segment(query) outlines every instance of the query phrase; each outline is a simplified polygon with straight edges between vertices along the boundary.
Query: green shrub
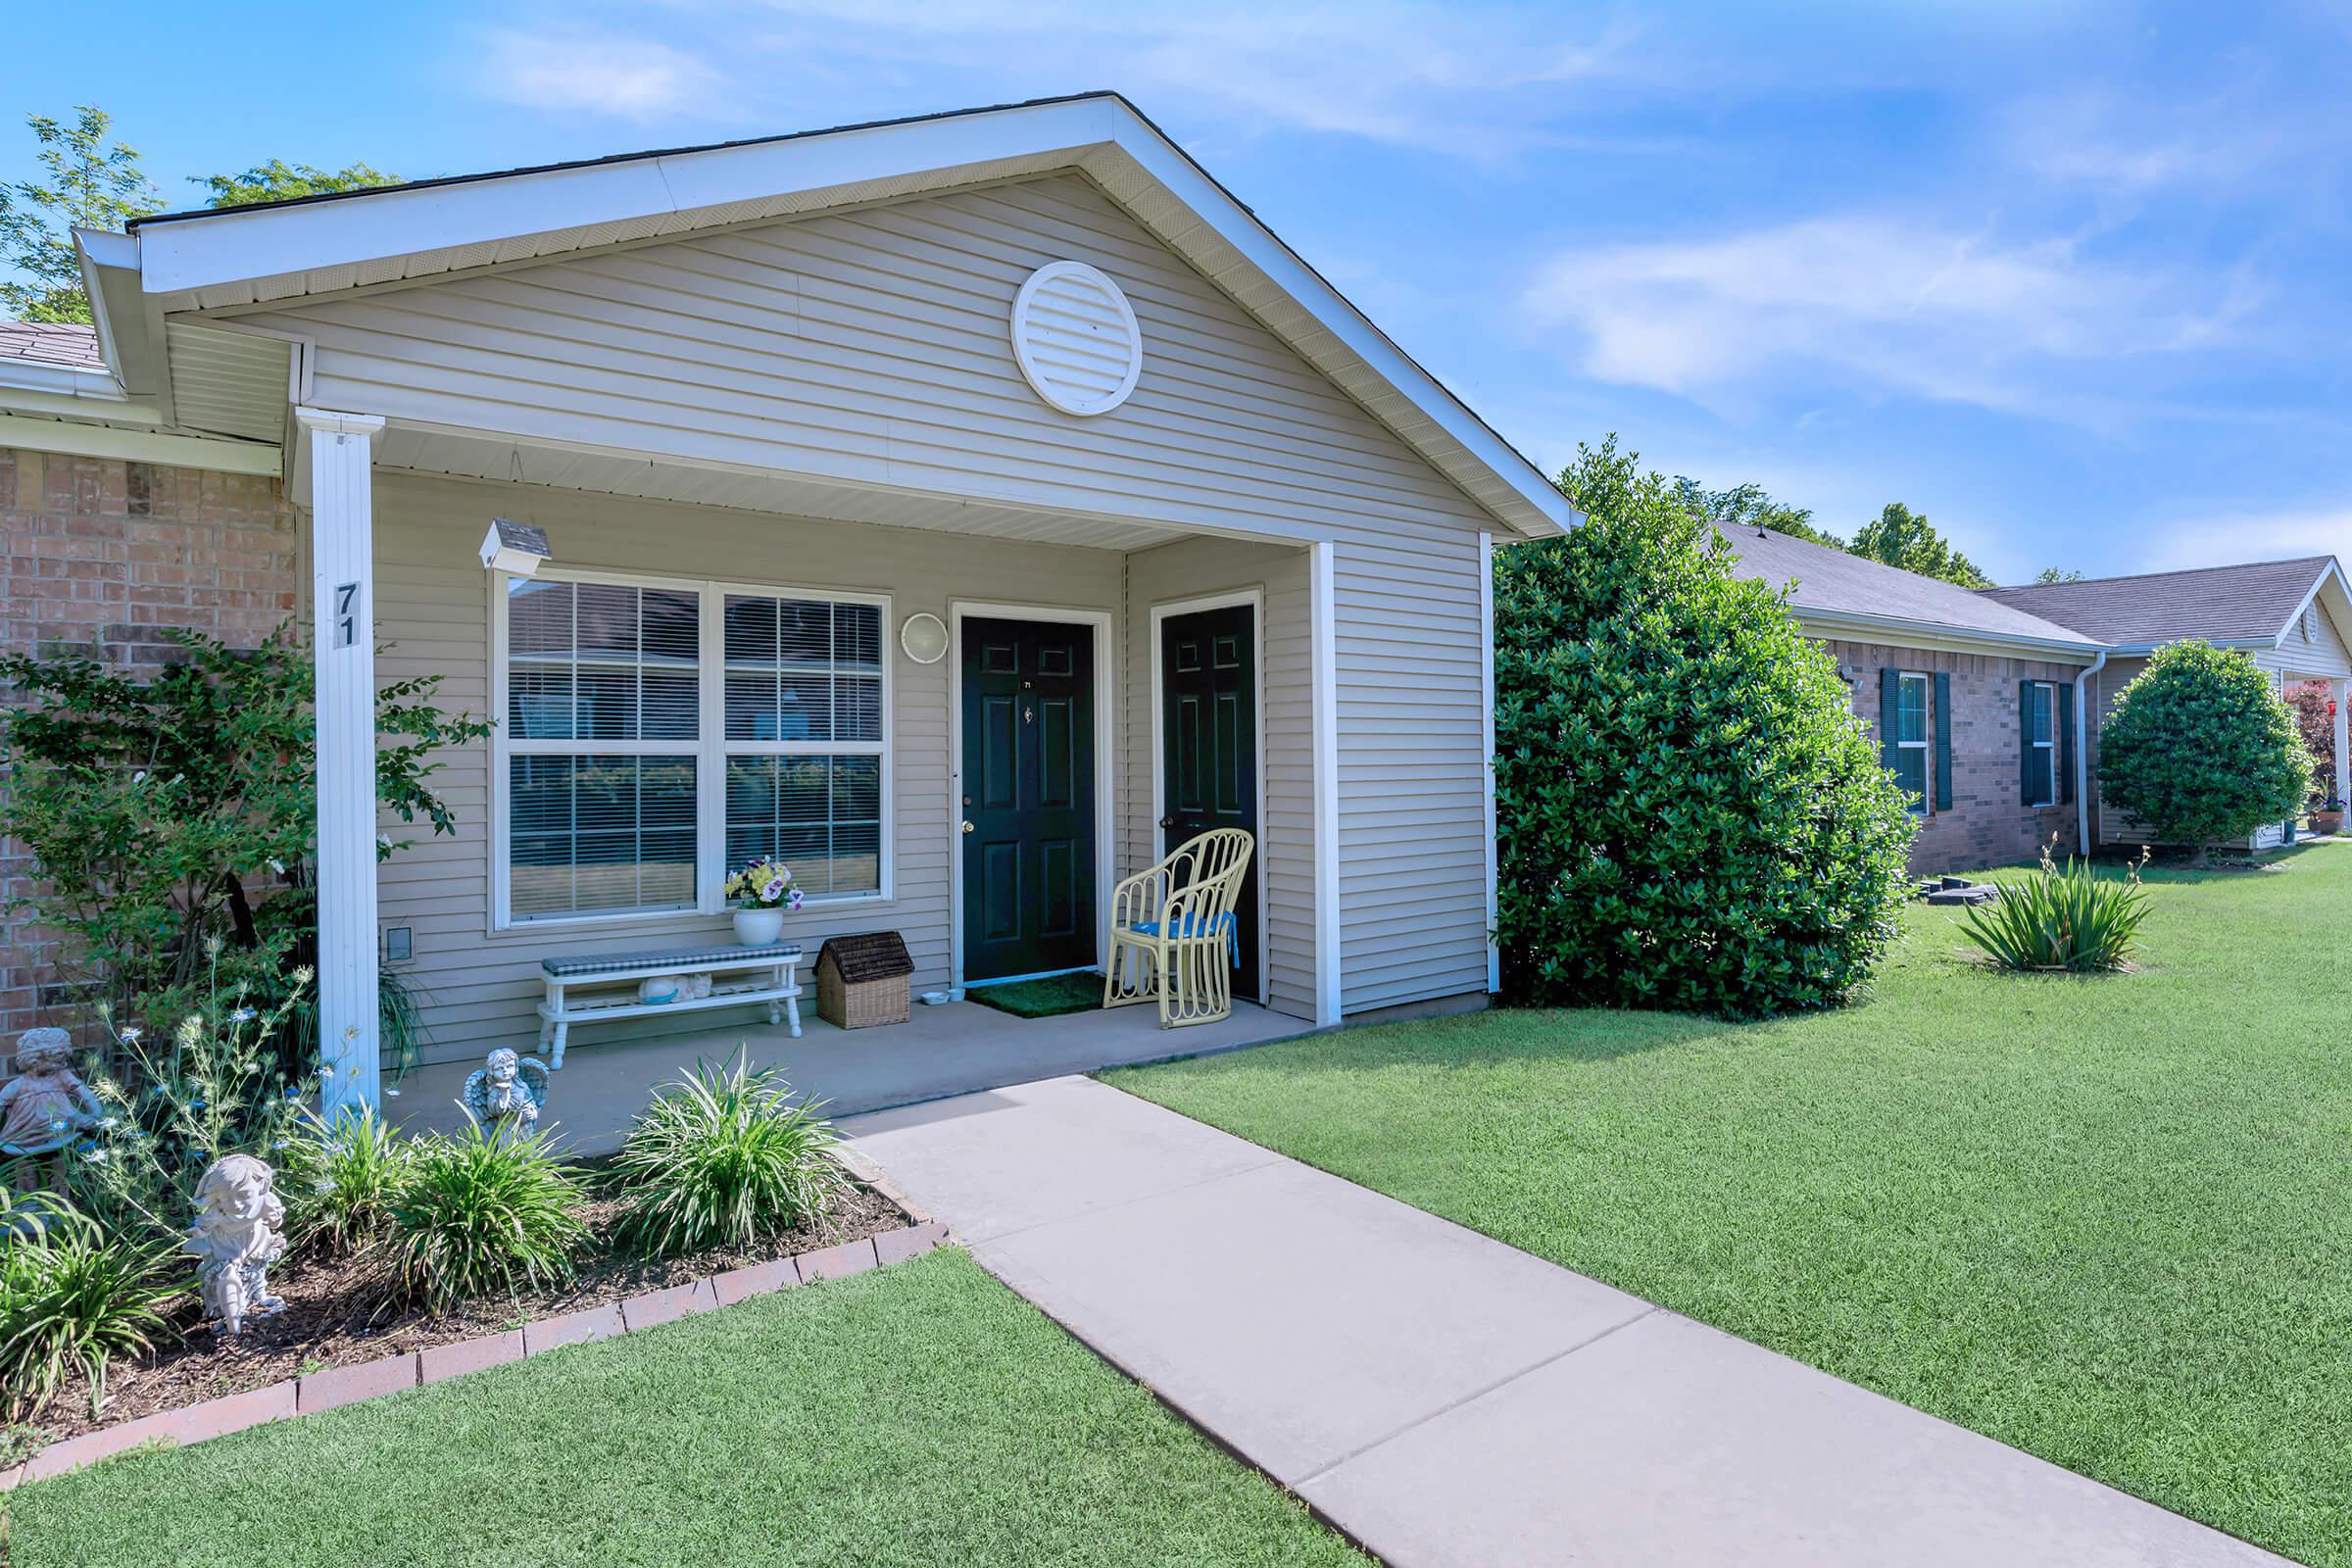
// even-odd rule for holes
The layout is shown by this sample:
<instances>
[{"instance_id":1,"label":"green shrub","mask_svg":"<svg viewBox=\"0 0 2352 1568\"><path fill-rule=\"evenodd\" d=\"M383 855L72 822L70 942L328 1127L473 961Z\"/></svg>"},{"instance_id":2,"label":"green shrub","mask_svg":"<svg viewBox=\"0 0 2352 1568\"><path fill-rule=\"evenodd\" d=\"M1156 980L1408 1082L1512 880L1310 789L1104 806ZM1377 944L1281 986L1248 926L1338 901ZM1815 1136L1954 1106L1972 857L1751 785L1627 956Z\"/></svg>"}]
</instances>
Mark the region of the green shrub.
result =
<instances>
[{"instance_id":1,"label":"green shrub","mask_svg":"<svg viewBox=\"0 0 2352 1568\"><path fill-rule=\"evenodd\" d=\"M288 1229L295 1243L334 1254L347 1253L382 1238L390 1231L392 1202L408 1164L409 1145L370 1107L340 1113L331 1123L311 1112L300 1131L286 1141L280 1164L286 1175L279 1188L288 1209Z\"/></svg>"},{"instance_id":2,"label":"green shrub","mask_svg":"<svg viewBox=\"0 0 2352 1568\"><path fill-rule=\"evenodd\" d=\"M162 1307L179 1289L166 1265L168 1250L138 1235L107 1237L92 1219L41 1194L23 1199L0 1190L0 1400L11 1423L36 1417L53 1401L69 1374L79 1371L90 1384L93 1414L104 1402L108 1367L115 1357L144 1352L164 1323Z\"/></svg>"},{"instance_id":3,"label":"green shrub","mask_svg":"<svg viewBox=\"0 0 2352 1568\"><path fill-rule=\"evenodd\" d=\"M774 1070L753 1071L740 1054L729 1070L706 1061L659 1096L636 1119L615 1168L632 1201L627 1231L649 1250L673 1254L717 1246L742 1246L822 1216L842 1185L841 1172L825 1152L837 1140L815 1106L794 1102Z\"/></svg>"},{"instance_id":4,"label":"green shrub","mask_svg":"<svg viewBox=\"0 0 2352 1568\"><path fill-rule=\"evenodd\" d=\"M1590 519L1570 535L1498 551L1494 575L1499 916L1503 992L1519 1004L1639 1006L1741 1016L1837 1004L1868 977L1892 935L1914 825L1901 795L1857 722L1831 655L1805 636L1772 589L1734 577L1727 548L1612 439L1596 452L1586 447L1559 482Z\"/></svg>"},{"instance_id":5,"label":"green shrub","mask_svg":"<svg viewBox=\"0 0 2352 1568\"><path fill-rule=\"evenodd\" d=\"M2213 843L2245 837L2266 823L2282 820L2300 809L2314 774L2314 763L2300 737L2293 713L2246 654L2188 640L2160 649L2122 693L2100 732L2099 780L2105 797L2120 809L2146 823L2161 843L2192 846L2198 865L2209 864Z\"/></svg>"},{"instance_id":6,"label":"green shrub","mask_svg":"<svg viewBox=\"0 0 2352 1568\"><path fill-rule=\"evenodd\" d=\"M2123 878L2098 878L2088 860L2078 862L2071 855L2064 871L2055 866L2049 847L2043 849L2039 871L2020 882L2003 884L1997 901L1970 908L1962 923L1962 934L1984 951L1995 967L2019 971L2113 972L2126 968L2149 906L2137 872L2147 858L2130 866Z\"/></svg>"},{"instance_id":7,"label":"green shrub","mask_svg":"<svg viewBox=\"0 0 2352 1568\"><path fill-rule=\"evenodd\" d=\"M466 1300L541 1286L569 1277L572 1267L570 1251L586 1233L577 1211L583 1189L576 1175L552 1155L549 1134L473 1125L465 1132L412 1142L388 1204L399 1292L438 1315Z\"/></svg>"}]
</instances>

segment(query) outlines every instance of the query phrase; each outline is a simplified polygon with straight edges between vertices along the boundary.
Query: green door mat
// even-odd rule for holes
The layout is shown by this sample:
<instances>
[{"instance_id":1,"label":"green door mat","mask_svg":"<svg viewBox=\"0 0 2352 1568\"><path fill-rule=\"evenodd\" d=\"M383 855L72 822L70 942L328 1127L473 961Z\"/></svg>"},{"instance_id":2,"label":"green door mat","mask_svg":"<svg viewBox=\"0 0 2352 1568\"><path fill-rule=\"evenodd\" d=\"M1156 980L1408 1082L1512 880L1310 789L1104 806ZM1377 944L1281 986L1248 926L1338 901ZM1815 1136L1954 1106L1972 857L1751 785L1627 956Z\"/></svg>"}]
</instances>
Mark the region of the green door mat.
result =
<instances>
[{"instance_id":1,"label":"green door mat","mask_svg":"<svg viewBox=\"0 0 2352 1568\"><path fill-rule=\"evenodd\" d=\"M1102 1004L1104 978L1100 971L1085 971L1027 980L972 986L965 991L966 1000L1025 1018L1042 1018L1097 1009Z\"/></svg>"}]
</instances>

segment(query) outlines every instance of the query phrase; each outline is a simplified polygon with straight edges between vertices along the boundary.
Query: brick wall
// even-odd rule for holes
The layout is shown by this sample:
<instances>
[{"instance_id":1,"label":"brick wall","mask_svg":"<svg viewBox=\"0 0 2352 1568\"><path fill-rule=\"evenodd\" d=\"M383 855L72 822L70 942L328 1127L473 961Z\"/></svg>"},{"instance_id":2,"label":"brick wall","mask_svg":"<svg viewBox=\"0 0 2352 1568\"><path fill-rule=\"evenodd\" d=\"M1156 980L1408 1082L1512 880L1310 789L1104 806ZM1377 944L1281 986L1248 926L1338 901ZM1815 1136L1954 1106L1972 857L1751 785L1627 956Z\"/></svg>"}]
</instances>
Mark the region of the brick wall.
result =
<instances>
[{"instance_id":1,"label":"brick wall","mask_svg":"<svg viewBox=\"0 0 2352 1568\"><path fill-rule=\"evenodd\" d=\"M1944 810L1931 809L1923 820L1911 856L1912 871L1927 876L2034 860L2053 833L2060 835L2059 855L2071 853L2077 846L2077 806L2072 802L2037 809L2023 805L2020 777L2019 683L2030 678L2071 684L2077 666L2017 659L1935 652L1905 647L1828 641L1825 645L1853 678L1849 688L1854 710L1867 721L1874 742L1879 734L1881 670L1886 667L1950 675L1951 712L1931 714L1932 725L1950 724L1952 759L1952 806Z\"/></svg>"},{"instance_id":2,"label":"brick wall","mask_svg":"<svg viewBox=\"0 0 2352 1568\"><path fill-rule=\"evenodd\" d=\"M252 645L290 615L296 604L297 540L295 517L276 480L0 448L0 648L11 653L74 649L122 667L161 664L174 653L161 635L167 627L193 626L233 644ZM0 909L0 1057L21 1030L43 1022L74 1022L61 1005L52 946L24 913ZM22 846L0 840L0 902L29 891Z\"/></svg>"}]
</instances>

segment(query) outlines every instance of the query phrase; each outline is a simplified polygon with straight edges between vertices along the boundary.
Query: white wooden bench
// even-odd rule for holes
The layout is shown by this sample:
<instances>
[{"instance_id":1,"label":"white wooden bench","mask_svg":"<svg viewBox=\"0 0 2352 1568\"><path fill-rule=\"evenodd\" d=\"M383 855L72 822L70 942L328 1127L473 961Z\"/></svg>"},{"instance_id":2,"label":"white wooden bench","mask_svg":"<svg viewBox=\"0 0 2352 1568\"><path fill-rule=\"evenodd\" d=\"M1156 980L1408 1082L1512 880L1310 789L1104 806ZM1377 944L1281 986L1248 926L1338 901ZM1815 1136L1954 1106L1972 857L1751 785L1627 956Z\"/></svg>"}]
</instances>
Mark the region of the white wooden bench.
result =
<instances>
[{"instance_id":1,"label":"white wooden bench","mask_svg":"<svg viewBox=\"0 0 2352 1568\"><path fill-rule=\"evenodd\" d=\"M544 1055L552 1052L551 1068L562 1069L568 1028L576 1024L764 1003L771 1026L788 1016L792 1038L802 1037L796 973L803 950L795 942L753 946L725 945L650 954L612 955L543 959L545 998L536 1010L542 1021L537 1050ZM645 979L668 976L689 977L700 974L712 977L709 994L660 1004L640 1001L635 987Z\"/></svg>"}]
</instances>

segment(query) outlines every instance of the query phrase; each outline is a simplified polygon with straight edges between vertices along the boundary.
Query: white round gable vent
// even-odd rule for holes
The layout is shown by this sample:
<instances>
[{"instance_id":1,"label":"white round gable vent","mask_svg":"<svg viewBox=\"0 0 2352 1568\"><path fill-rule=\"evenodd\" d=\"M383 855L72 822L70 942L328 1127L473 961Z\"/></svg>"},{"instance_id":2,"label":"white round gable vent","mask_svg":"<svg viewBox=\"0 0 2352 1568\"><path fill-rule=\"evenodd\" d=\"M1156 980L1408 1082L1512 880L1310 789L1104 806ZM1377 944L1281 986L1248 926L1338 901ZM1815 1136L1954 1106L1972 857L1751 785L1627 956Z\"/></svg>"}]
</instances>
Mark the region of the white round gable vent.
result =
<instances>
[{"instance_id":1,"label":"white round gable vent","mask_svg":"<svg viewBox=\"0 0 2352 1568\"><path fill-rule=\"evenodd\" d=\"M1020 368L1037 394L1052 406L1076 416L1095 416L1113 411L1126 400L1136 385L1142 363L1142 343L1135 316L1117 284L1097 269L1081 262L1059 261L1039 268L1024 283L1012 307L1010 336Z\"/></svg>"}]
</instances>

